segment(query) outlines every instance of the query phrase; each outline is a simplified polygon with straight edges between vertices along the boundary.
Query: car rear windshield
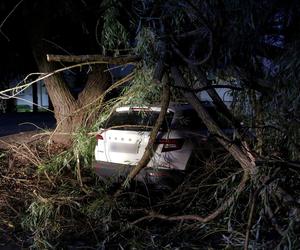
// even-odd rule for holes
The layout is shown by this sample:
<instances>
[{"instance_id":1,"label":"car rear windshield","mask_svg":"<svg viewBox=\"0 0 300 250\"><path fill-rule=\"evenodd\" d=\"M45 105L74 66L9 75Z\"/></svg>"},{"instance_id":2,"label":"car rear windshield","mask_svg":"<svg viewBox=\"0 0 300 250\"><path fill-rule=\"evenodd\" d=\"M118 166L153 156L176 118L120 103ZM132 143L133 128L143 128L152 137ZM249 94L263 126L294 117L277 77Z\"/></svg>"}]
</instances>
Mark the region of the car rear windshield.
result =
<instances>
[{"instance_id":1,"label":"car rear windshield","mask_svg":"<svg viewBox=\"0 0 300 250\"><path fill-rule=\"evenodd\" d=\"M159 115L159 112L151 111L130 111L126 112L115 112L109 119L105 125L105 128L128 130L150 131L155 124L156 121ZM170 126L173 115L173 113L169 111L165 117L165 118L161 127L161 130L166 131L167 131Z\"/></svg>"}]
</instances>

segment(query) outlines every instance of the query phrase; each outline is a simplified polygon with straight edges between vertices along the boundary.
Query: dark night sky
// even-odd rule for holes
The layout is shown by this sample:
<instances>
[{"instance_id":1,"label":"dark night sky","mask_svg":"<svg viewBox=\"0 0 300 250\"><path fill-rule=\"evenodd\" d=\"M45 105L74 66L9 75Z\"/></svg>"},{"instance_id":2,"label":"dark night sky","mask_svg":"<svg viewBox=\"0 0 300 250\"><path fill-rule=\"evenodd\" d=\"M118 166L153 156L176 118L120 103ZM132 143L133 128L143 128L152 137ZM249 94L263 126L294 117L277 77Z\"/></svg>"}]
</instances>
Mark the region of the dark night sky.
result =
<instances>
[{"instance_id":1,"label":"dark night sky","mask_svg":"<svg viewBox=\"0 0 300 250\"><path fill-rule=\"evenodd\" d=\"M0 34L1 61L0 78L5 79L11 75L31 72L37 70L32 55L31 47L34 46L35 40L42 40L43 42L50 51L61 54L68 52L74 54L84 54L100 52L100 48L95 39L95 25L100 14L97 8L93 9L92 8L95 1L85 1L91 4L89 9L80 1L73 2L70 5L68 1L51 1L47 0L39 1L33 1L25 0L21 2L17 1L5 1L0 3L0 22L5 21L1 27L2 34ZM10 13L14 7L16 7L14 11Z\"/></svg>"}]
</instances>

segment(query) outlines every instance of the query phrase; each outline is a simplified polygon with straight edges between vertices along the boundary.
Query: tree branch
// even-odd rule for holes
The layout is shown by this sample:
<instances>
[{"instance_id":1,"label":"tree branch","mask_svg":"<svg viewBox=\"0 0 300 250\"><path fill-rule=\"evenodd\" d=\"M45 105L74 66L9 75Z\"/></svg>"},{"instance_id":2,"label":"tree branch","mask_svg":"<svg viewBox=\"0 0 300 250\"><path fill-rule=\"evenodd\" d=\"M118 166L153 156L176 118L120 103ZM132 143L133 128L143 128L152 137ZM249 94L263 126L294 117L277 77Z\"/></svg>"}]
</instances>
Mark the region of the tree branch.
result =
<instances>
[{"instance_id":1,"label":"tree branch","mask_svg":"<svg viewBox=\"0 0 300 250\"><path fill-rule=\"evenodd\" d=\"M154 218L171 221L184 221L182 220L189 221L196 221L202 223L207 223L211 221L217 217L223 212L230 206L232 205L235 200L237 195L241 193L244 189L246 185L247 181L249 177L247 172L244 172L244 174L241 181L238 186L237 189L234 194L231 195L226 201L221 204L222 205L210 214L204 217L197 215L186 215L172 216L168 216L156 213L151 213L147 216L145 216L133 222L132 224L136 224L144 220L149 219L154 219Z\"/></svg>"},{"instance_id":2,"label":"tree branch","mask_svg":"<svg viewBox=\"0 0 300 250\"><path fill-rule=\"evenodd\" d=\"M194 30L180 34L174 36L178 39L181 39L186 38L192 36L196 36L202 34L207 35L207 31L208 31L206 27L200 27L202 28L198 28Z\"/></svg>"},{"instance_id":3,"label":"tree branch","mask_svg":"<svg viewBox=\"0 0 300 250\"><path fill-rule=\"evenodd\" d=\"M196 92L200 92L205 91L211 89L221 88L225 88L235 90L243 90L243 88L230 85L226 84L214 84L216 85L211 85L205 86L198 88L192 88L180 86L175 85L171 85L171 86L185 91Z\"/></svg>"},{"instance_id":4,"label":"tree branch","mask_svg":"<svg viewBox=\"0 0 300 250\"><path fill-rule=\"evenodd\" d=\"M183 91L183 94L188 102L190 103L197 113L198 115L211 133L217 135L217 139L222 146L233 156L235 160L239 162L244 171L253 173L255 167L255 163L254 158L251 153L246 151L241 147L235 143L229 144L228 143L230 140L226 134L222 131L215 121L211 118L209 114L203 106L203 105L198 98L193 92L187 92ZM171 73L176 85L186 87L187 85L180 71L176 66L171 66Z\"/></svg>"},{"instance_id":5,"label":"tree branch","mask_svg":"<svg viewBox=\"0 0 300 250\"><path fill-rule=\"evenodd\" d=\"M115 193L114 197L115 197L119 196L122 190L125 189L128 184L132 180L137 176L142 169L146 167L150 160L153 155L156 138L160 128L165 118L169 104L170 98L170 88L169 86L166 82L163 87L163 90L161 104L161 110L154 126L150 134L150 137L144 153L142 157L138 163L131 171L128 175L126 179L123 183L121 188Z\"/></svg>"},{"instance_id":6,"label":"tree branch","mask_svg":"<svg viewBox=\"0 0 300 250\"><path fill-rule=\"evenodd\" d=\"M208 41L209 49L207 53L204 58L200 59L202 60L197 60L189 58L182 53L175 45L175 41L173 38L173 42L171 44L171 46L174 51L182 60L191 65L201 65L208 61L212 54L213 48L212 32L210 30Z\"/></svg>"},{"instance_id":7,"label":"tree branch","mask_svg":"<svg viewBox=\"0 0 300 250\"><path fill-rule=\"evenodd\" d=\"M135 63L141 60L142 59L138 56L133 55L133 56L110 57L94 54L96 55L59 55L47 54L47 61L50 62L66 62L75 63L88 62L99 61L103 61L103 63L114 64L122 64Z\"/></svg>"},{"instance_id":8,"label":"tree branch","mask_svg":"<svg viewBox=\"0 0 300 250\"><path fill-rule=\"evenodd\" d=\"M24 0L20 0L13 8L4 19L1 23L0 26L0 33L8 40L6 41L10 41L10 40L5 34L2 30L2 26L3 27L5 23L8 19L15 11L18 7Z\"/></svg>"}]
</instances>

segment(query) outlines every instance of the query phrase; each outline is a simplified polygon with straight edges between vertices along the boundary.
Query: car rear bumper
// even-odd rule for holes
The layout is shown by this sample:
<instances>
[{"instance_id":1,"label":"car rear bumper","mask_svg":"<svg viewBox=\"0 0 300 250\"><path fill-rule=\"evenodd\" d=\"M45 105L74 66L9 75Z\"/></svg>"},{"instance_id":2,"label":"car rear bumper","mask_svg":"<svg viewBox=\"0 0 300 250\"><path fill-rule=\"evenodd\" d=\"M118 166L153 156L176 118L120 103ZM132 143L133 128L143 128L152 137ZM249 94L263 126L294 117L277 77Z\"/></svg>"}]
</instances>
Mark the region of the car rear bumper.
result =
<instances>
[{"instance_id":1,"label":"car rear bumper","mask_svg":"<svg viewBox=\"0 0 300 250\"><path fill-rule=\"evenodd\" d=\"M184 175L184 171L180 170L157 168L149 167L142 169L139 173L135 178L136 181L142 182L148 184L153 184L158 187L163 187L167 186L171 187L180 183L183 179ZM93 161L93 167L95 171L98 176L104 179L109 179L114 182L118 182L125 178L133 168L134 166L123 164L99 161Z\"/></svg>"}]
</instances>

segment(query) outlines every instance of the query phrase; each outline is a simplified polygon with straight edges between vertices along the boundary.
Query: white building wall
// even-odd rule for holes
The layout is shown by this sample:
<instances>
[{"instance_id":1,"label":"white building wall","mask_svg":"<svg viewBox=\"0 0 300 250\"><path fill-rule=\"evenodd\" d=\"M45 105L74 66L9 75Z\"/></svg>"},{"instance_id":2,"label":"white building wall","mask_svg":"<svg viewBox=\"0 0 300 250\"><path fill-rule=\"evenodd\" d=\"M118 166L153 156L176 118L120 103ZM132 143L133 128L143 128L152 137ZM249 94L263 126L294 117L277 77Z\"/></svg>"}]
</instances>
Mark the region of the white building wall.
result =
<instances>
[{"instance_id":1,"label":"white building wall","mask_svg":"<svg viewBox=\"0 0 300 250\"><path fill-rule=\"evenodd\" d=\"M16 105L18 110L18 106L27 106L25 107L32 111L33 107L33 103L32 105L33 99L32 92L32 88L31 86L27 88L26 89L16 96ZM43 82L41 81L40 80L37 84L37 88L38 102L39 107L38 108L42 110L44 108L48 108L49 106L48 96L46 88ZM14 82L10 84L10 88L17 86L18 82Z\"/></svg>"},{"instance_id":2,"label":"white building wall","mask_svg":"<svg viewBox=\"0 0 300 250\"><path fill-rule=\"evenodd\" d=\"M38 90L38 105L41 107L48 108L49 106L49 100L48 95L44 82L40 81L37 86Z\"/></svg>"}]
</instances>

